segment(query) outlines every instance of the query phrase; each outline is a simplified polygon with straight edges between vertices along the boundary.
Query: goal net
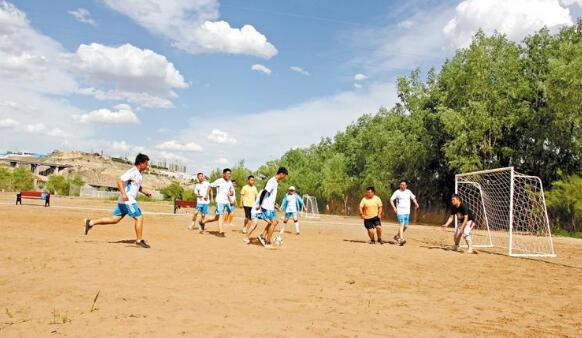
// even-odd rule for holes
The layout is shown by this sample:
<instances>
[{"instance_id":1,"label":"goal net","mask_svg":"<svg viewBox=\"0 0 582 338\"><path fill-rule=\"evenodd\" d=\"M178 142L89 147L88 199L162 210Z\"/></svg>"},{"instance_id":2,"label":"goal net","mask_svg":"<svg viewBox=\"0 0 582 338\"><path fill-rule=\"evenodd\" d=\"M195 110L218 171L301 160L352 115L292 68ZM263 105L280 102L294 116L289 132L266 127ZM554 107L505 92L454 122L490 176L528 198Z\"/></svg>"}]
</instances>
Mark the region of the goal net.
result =
<instances>
[{"instance_id":1,"label":"goal net","mask_svg":"<svg viewBox=\"0 0 582 338\"><path fill-rule=\"evenodd\" d=\"M546 206L542 183L539 177L526 175L516 172L513 167L502 168L459 174L455 176L455 191L461 198L464 204L473 212L476 224L472 233L474 247L498 247L508 249L509 256L555 256Z\"/></svg>"},{"instance_id":2,"label":"goal net","mask_svg":"<svg viewBox=\"0 0 582 338\"><path fill-rule=\"evenodd\" d=\"M303 217L315 219L319 219L320 217L316 198L314 196L304 195L303 194L304 207L303 205L302 215Z\"/></svg>"}]
</instances>

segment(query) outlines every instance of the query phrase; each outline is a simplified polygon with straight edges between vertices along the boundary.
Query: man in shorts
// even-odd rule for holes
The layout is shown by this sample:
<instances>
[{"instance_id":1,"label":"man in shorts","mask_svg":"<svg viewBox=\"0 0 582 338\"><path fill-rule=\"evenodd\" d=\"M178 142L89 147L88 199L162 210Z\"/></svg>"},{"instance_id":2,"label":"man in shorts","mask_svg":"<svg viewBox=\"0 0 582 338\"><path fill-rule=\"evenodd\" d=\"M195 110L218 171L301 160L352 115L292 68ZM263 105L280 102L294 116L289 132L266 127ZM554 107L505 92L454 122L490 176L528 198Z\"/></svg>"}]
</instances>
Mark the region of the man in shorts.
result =
<instances>
[{"instance_id":1,"label":"man in shorts","mask_svg":"<svg viewBox=\"0 0 582 338\"><path fill-rule=\"evenodd\" d=\"M245 214L245 218L243 226L243 233L246 234L249 226L251 222L251 212L258 195L258 191L255 185L255 180L254 176L250 175L247 179L247 184L242 188L240 193L241 197L241 202L244 209Z\"/></svg>"},{"instance_id":2,"label":"man in shorts","mask_svg":"<svg viewBox=\"0 0 582 338\"><path fill-rule=\"evenodd\" d=\"M210 183L206 179L203 173L197 173L197 182L194 189L197 199L196 207L193 213L192 222L188 230L193 230L196 224L197 216L199 213L201 216L201 223L205 220L206 215L208 215L209 211L209 201ZM204 229L200 226L200 232L203 233Z\"/></svg>"},{"instance_id":3,"label":"man in shorts","mask_svg":"<svg viewBox=\"0 0 582 338\"><path fill-rule=\"evenodd\" d=\"M295 234L300 236L300 227L298 218L298 214L302 209L304 204L303 200L300 195L296 193L294 185L288 188L288 192L283 199L281 203L281 208L285 213L283 221L284 224L280 232L284 234L285 226L290 219L294 219L293 220L295 227Z\"/></svg>"},{"instance_id":4,"label":"man in shorts","mask_svg":"<svg viewBox=\"0 0 582 338\"><path fill-rule=\"evenodd\" d=\"M144 190L141 185L143 178L141 173L149 167L149 157L144 154L138 154L134 162L135 166L128 170L118 178L117 185L120 194L117 205L113 212L113 216L96 220L92 220L88 218L84 219L85 235L96 225L116 224L127 215L133 218L136 236L136 245L143 248L151 248L142 238L143 228L143 215L136 201L137 196L139 192L149 197L151 196L151 193Z\"/></svg>"},{"instance_id":5,"label":"man in shorts","mask_svg":"<svg viewBox=\"0 0 582 338\"><path fill-rule=\"evenodd\" d=\"M411 201L415 203L416 209L419 209L419 205L414 194L407 188L407 181L401 181L399 187L399 189L394 192L390 199L390 202L393 209L397 216L397 219L400 225L398 233L394 236L395 244L405 245L406 241L404 237L404 233L409 225L410 219L410 211Z\"/></svg>"},{"instance_id":6,"label":"man in shorts","mask_svg":"<svg viewBox=\"0 0 582 338\"><path fill-rule=\"evenodd\" d=\"M460 196L454 193L451 198L451 206L449 210L450 215L446 223L441 226L445 229L454 221L454 216L456 215L458 219L462 219L462 223L456 229L454 236L454 242L453 251L459 251L459 244L462 236L465 240L468 247L467 253L477 253L473 248L471 234L472 229L475 227L476 223L472 211L464 205Z\"/></svg>"},{"instance_id":7,"label":"man in shorts","mask_svg":"<svg viewBox=\"0 0 582 338\"><path fill-rule=\"evenodd\" d=\"M208 220L199 221L200 226L204 229L206 224L213 222L218 221L219 230L218 237L226 237L223 226L225 215L232 211L231 197L234 195L234 189L231 180L231 171L228 167L223 170L223 177L216 180L210 184L210 187L216 188L216 204L215 217Z\"/></svg>"},{"instance_id":8,"label":"man in shorts","mask_svg":"<svg viewBox=\"0 0 582 338\"><path fill-rule=\"evenodd\" d=\"M369 244L376 244L376 236L378 243L383 244L382 235L381 219L382 215L382 202L380 198L375 195L375 188L371 186L367 188L366 193L359 206L360 216L364 221L364 225L370 239Z\"/></svg>"}]
</instances>

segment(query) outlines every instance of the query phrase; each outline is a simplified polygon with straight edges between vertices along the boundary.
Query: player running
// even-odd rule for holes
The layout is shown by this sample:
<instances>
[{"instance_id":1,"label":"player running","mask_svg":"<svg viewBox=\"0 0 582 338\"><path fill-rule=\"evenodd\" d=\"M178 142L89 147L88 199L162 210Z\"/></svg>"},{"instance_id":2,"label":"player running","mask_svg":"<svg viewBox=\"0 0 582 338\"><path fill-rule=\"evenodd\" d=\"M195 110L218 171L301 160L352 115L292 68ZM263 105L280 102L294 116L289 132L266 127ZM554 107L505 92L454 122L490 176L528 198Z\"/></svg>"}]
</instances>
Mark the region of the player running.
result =
<instances>
[{"instance_id":1,"label":"player running","mask_svg":"<svg viewBox=\"0 0 582 338\"><path fill-rule=\"evenodd\" d=\"M197 182L194 189L197 199L196 208L193 213L192 222L188 229L193 230L196 225L197 215L200 214L201 218L200 219L202 223L209 212L209 203L210 183L206 179L203 173L197 173ZM200 233L203 233L204 230L202 226L200 226Z\"/></svg>"},{"instance_id":2,"label":"player running","mask_svg":"<svg viewBox=\"0 0 582 338\"><path fill-rule=\"evenodd\" d=\"M462 223L456 229L454 236L454 242L453 251L459 251L459 244L462 236L465 240L468 247L467 253L478 253L473 248L472 243L471 232L475 225L474 215L471 210L464 205L460 196L456 194L452 194L451 200L450 215L446 223L442 225L444 231L454 220L455 214L460 220L462 217Z\"/></svg>"},{"instance_id":3,"label":"player running","mask_svg":"<svg viewBox=\"0 0 582 338\"><path fill-rule=\"evenodd\" d=\"M226 237L223 225L226 213L232 212L231 198L234 194L234 189L231 180L231 171L228 167L223 170L223 177L214 181L209 186L216 189L216 209L214 218L207 220L203 220L199 222L202 229L205 229L205 225L212 222L218 221L219 230L218 237Z\"/></svg>"},{"instance_id":4,"label":"player running","mask_svg":"<svg viewBox=\"0 0 582 338\"><path fill-rule=\"evenodd\" d=\"M113 210L113 216L96 220L85 218L84 222L85 232L85 236L96 225L116 224L127 215L134 219L136 238L136 245L143 248L151 248L142 238L143 228L143 215L136 201L136 199L139 191L150 198L151 193L144 190L141 185L143 178L141 173L149 167L149 156L140 153L135 157L134 167L128 170L117 179L117 186L119 190L119 195L117 207Z\"/></svg>"},{"instance_id":5,"label":"player running","mask_svg":"<svg viewBox=\"0 0 582 338\"><path fill-rule=\"evenodd\" d=\"M370 239L369 244L375 244L376 242L375 237L377 237L377 242L383 245L382 234L381 220L382 214L382 202L379 197L375 195L375 188L371 186L367 188L366 193L359 206L360 216L364 221L364 225L367 230L368 235Z\"/></svg>"},{"instance_id":6,"label":"player running","mask_svg":"<svg viewBox=\"0 0 582 338\"><path fill-rule=\"evenodd\" d=\"M275 210L277 208L276 201L278 185L278 182L284 179L288 176L288 172L286 168L280 167L275 176L269 179L264 189L260 193L251 212L252 223L251 228L244 239L245 243L250 243L250 236L257 226L259 218L260 219L264 220L267 224L262 234L258 236L258 238L261 244L266 247L270 247L272 235L278 223L278 222Z\"/></svg>"},{"instance_id":7,"label":"player running","mask_svg":"<svg viewBox=\"0 0 582 338\"><path fill-rule=\"evenodd\" d=\"M300 227L298 218L298 214L302 209L304 205L303 200L300 195L296 193L294 185L288 188L288 192L283 199L281 203L281 209L285 213L283 221L284 224L280 232L283 234L285 229L285 226L290 219L294 219L293 220L295 227L295 234L300 236Z\"/></svg>"},{"instance_id":8,"label":"player running","mask_svg":"<svg viewBox=\"0 0 582 338\"><path fill-rule=\"evenodd\" d=\"M407 181L401 181L400 185L398 190L394 191L390 199L390 202L393 209L397 216L397 219L400 225L398 233L394 236L394 240L396 244L403 245L406 243L406 239L404 237L404 233L409 225L410 219L410 211L411 201L415 203L416 209L419 209L419 205L414 194L407 188Z\"/></svg>"}]
</instances>

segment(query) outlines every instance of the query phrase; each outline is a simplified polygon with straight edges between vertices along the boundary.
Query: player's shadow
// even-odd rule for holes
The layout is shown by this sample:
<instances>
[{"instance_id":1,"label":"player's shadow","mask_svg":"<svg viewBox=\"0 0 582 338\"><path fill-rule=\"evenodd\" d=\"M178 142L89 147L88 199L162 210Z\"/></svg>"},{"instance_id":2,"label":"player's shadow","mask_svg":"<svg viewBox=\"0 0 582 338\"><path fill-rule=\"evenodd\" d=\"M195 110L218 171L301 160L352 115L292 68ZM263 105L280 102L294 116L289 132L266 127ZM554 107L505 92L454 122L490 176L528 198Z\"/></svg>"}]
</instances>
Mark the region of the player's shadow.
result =
<instances>
[{"instance_id":1,"label":"player's shadow","mask_svg":"<svg viewBox=\"0 0 582 338\"><path fill-rule=\"evenodd\" d=\"M135 244L136 242L136 240L134 239L130 240L124 240L114 241L110 241L107 243L114 244Z\"/></svg>"},{"instance_id":2,"label":"player's shadow","mask_svg":"<svg viewBox=\"0 0 582 338\"><path fill-rule=\"evenodd\" d=\"M370 241L361 240L345 239L342 240L345 242L357 243L364 244L368 244L369 242Z\"/></svg>"},{"instance_id":3,"label":"player's shadow","mask_svg":"<svg viewBox=\"0 0 582 338\"><path fill-rule=\"evenodd\" d=\"M453 249L449 246L437 245L432 245L428 244L430 245L420 245L419 247L431 250L439 250L454 252L462 254L464 252L459 251L451 250Z\"/></svg>"},{"instance_id":4,"label":"player's shadow","mask_svg":"<svg viewBox=\"0 0 582 338\"><path fill-rule=\"evenodd\" d=\"M221 238L220 233L219 231L215 230L210 230L208 231L204 231L207 233L210 235L211 235Z\"/></svg>"}]
</instances>

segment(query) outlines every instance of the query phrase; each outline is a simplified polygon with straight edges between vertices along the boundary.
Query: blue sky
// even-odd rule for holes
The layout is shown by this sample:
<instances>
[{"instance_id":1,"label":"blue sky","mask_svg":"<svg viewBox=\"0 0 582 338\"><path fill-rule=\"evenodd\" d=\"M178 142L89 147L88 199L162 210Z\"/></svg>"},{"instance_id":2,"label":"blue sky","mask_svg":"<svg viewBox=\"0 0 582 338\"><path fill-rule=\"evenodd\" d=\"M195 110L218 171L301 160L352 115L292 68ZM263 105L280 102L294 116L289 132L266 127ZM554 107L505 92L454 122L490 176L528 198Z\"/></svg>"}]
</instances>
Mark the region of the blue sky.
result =
<instances>
[{"instance_id":1,"label":"blue sky","mask_svg":"<svg viewBox=\"0 0 582 338\"><path fill-rule=\"evenodd\" d=\"M395 79L420 66L425 71L431 66L438 66L459 47L465 47L479 26L488 32L500 31L516 42L545 25L554 30L573 23L581 13L579 0L369 1L108 0L50 1L0 0L0 134L0 150L21 150L49 152L55 149L98 151L131 157L141 150L157 160L164 159L184 163L193 171L231 165L242 158L252 168L281 155L291 147L304 146L336 133L364 113L374 113L382 106L390 107L396 102Z\"/></svg>"}]
</instances>

